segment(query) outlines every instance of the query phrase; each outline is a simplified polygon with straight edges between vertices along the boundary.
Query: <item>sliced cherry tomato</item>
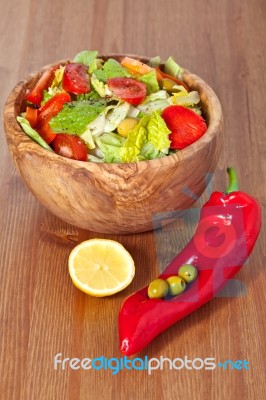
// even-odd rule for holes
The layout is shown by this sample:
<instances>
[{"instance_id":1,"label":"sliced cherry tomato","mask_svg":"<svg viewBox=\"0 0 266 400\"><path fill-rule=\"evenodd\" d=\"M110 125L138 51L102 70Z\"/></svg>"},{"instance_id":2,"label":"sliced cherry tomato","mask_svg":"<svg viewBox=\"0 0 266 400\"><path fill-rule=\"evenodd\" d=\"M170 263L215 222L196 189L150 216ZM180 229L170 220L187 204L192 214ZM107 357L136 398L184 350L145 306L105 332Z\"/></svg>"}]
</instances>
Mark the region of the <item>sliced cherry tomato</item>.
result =
<instances>
[{"instance_id":1,"label":"sliced cherry tomato","mask_svg":"<svg viewBox=\"0 0 266 400\"><path fill-rule=\"evenodd\" d=\"M121 77L122 78L117 77L111 78L107 80L107 84L110 90L119 98L124 100L133 105L138 105L145 99L147 90L146 89L146 85L143 83L131 78Z\"/></svg>"},{"instance_id":2,"label":"sliced cherry tomato","mask_svg":"<svg viewBox=\"0 0 266 400\"><path fill-rule=\"evenodd\" d=\"M29 107L30 106L26 107L26 118L30 124L32 128L35 128L37 122L38 114L38 110L37 108Z\"/></svg>"},{"instance_id":3,"label":"sliced cherry tomato","mask_svg":"<svg viewBox=\"0 0 266 400\"><path fill-rule=\"evenodd\" d=\"M156 67L157 75L157 80L159 81L163 79L163 78L167 78L173 81L178 85L180 85L184 87L187 91L189 91L189 87L186 84L186 83L179 79L163 72L164 71L161 71L159 67Z\"/></svg>"},{"instance_id":4,"label":"sliced cherry tomato","mask_svg":"<svg viewBox=\"0 0 266 400\"><path fill-rule=\"evenodd\" d=\"M35 105L40 106L41 102L43 99L43 91L49 88L54 78L54 74L55 70L59 68L58 64L50 69L44 72L34 87L26 96L26 100L34 104Z\"/></svg>"},{"instance_id":5,"label":"sliced cherry tomato","mask_svg":"<svg viewBox=\"0 0 266 400\"><path fill-rule=\"evenodd\" d=\"M36 125L36 129L42 137L48 144L54 139L56 135L50 127L49 122L52 118L58 114L62 109L64 104L71 101L71 96L67 93L58 93L47 101L39 110L39 114Z\"/></svg>"},{"instance_id":6,"label":"sliced cherry tomato","mask_svg":"<svg viewBox=\"0 0 266 400\"><path fill-rule=\"evenodd\" d=\"M56 136L51 145L55 152L61 156L76 160L82 161L86 161L87 159L87 148L85 142L76 135L60 134L56 134Z\"/></svg>"},{"instance_id":7,"label":"sliced cherry tomato","mask_svg":"<svg viewBox=\"0 0 266 400\"><path fill-rule=\"evenodd\" d=\"M88 93L90 90L90 81L89 76L87 72L88 68L84 64L74 63L70 63L65 66L65 68L62 81L62 88L68 92L75 94L81 94Z\"/></svg>"},{"instance_id":8,"label":"sliced cherry tomato","mask_svg":"<svg viewBox=\"0 0 266 400\"><path fill-rule=\"evenodd\" d=\"M171 133L168 138L171 140L170 149L182 149L193 143L197 140L206 132L207 128L205 121L202 117L191 110L182 106L176 105L166 107L162 113L162 117Z\"/></svg>"}]
</instances>

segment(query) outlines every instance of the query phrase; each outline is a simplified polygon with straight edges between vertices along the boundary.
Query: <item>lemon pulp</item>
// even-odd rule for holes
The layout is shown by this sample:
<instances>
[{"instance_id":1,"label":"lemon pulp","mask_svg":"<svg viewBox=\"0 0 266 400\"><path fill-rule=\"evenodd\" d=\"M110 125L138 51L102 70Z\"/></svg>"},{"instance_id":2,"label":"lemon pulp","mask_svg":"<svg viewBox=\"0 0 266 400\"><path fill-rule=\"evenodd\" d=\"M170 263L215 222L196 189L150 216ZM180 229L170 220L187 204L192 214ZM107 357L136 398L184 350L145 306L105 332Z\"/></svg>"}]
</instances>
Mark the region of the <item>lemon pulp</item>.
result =
<instances>
[{"instance_id":1,"label":"lemon pulp","mask_svg":"<svg viewBox=\"0 0 266 400\"><path fill-rule=\"evenodd\" d=\"M72 250L70 254L68 263L70 275L74 285L84 292L91 295L100 297L112 295L122 290L130 284L135 274L135 267L133 259L127 250L119 243L115 241L107 239L91 239L81 243Z\"/></svg>"}]
</instances>

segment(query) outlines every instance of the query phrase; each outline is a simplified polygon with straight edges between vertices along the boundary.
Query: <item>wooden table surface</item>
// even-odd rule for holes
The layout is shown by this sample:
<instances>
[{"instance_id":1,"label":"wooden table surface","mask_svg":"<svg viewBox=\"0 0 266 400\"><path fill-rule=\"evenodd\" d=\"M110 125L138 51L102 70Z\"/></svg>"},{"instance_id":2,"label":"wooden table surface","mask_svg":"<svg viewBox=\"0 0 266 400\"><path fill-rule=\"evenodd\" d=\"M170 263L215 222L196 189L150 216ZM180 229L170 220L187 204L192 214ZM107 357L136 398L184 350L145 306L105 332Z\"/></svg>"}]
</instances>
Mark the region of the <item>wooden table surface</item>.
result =
<instances>
[{"instance_id":1,"label":"wooden table surface","mask_svg":"<svg viewBox=\"0 0 266 400\"><path fill-rule=\"evenodd\" d=\"M131 253L136 263L136 276L131 286L116 296L100 299L87 296L73 286L68 275L67 262L70 251L78 243L88 238L108 236L75 228L60 220L43 208L26 188L17 173L9 155L2 126L0 166L1 189L0 292L0 399L6 400L165 399L265 399L265 281L265 226L249 260L238 276L242 288L235 297L218 297L168 330L150 344L139 356L178 358L214 358L217 363L228 359L249 361L249 369L236 370L217 368L213 370L169 370L166 363L163 370L156 370L149 377L148 372L123 370L114 376L110 370L55 370L53 364L54 356L58 353L70 358L119 357L117 316L120 305L126 296L155 277L168 258L177 253L192 233L188 227L176 227L148 233L124 236L113 235L108 237L121 242ZM265 108L266 79L265 70L266 4L264 0L206 0L201 2L196 0L106 0L54 1L14 0L1 3L0 41L1 107L13 86L28 73L56 60L70 58L83 49L98 49L101 53L124 52L152 56L159 55L165 60L170 54L183 66L203 77L213 88L219 96L224 112L225 137L223 150L211 184L198 203L199 207L212 189L222 190L226 183L225 169L230 163L238 169L241 188L260 199L265 222L266 191L265 178L266 171Z\"/></svg>"}]
</instances>

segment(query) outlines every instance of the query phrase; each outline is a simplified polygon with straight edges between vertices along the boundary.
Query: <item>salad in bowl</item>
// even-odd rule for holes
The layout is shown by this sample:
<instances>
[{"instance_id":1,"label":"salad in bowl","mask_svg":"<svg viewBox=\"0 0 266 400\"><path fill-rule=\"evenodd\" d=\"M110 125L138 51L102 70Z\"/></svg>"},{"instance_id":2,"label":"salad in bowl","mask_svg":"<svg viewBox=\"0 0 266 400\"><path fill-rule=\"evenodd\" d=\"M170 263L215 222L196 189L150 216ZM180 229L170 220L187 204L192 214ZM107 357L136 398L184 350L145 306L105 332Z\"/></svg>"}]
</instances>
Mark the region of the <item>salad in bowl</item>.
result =
<instances>
[{"instance_id":1,"label":"salad in bowl","mask_svg":"<svg viewBox=\"0 0 266 400\"><path fill-rule=\"evenodd\" d=\"M154 57L146 63L128 56L123 57L120 62L113 58L104 59L98 56L98 52L85 50L76 55L73 60L63 64L58 64L43 72L33 88L28 90L25 97L26 109L17 119L25 133L43 147L60 155L74 160L102 163L126 163L161 158L185 148L199 139L207 131L207 125L201 114L199 93L195 90L191 91L183 79L184 70L171 57L162 65L159 57Z\"/></svg>"},{"instance_id":2,"label":"salad in bowl","mask_svg":"<svg viewBox=\"0 0 266 400\"><path fill-rule=\"evenodd\" d=\"M171 57L163 64L158 58L152 59L144 56L127 54L112 54L100 55L89 52L82 52L71 61L64 60L44 66L38 71L32 73L16 84L7 98L4 111L4 124L6 139L12 159L23 181L36 198L52 213L63 220L80 228L108 234L130 234L155 229L175 219L178 212L188 208L201 196L215 169L222 146L223 120L221 104L213 89L199 76L178 66ZM121 76L118 70L129 76Z\"/></svg>"}]
</instances>

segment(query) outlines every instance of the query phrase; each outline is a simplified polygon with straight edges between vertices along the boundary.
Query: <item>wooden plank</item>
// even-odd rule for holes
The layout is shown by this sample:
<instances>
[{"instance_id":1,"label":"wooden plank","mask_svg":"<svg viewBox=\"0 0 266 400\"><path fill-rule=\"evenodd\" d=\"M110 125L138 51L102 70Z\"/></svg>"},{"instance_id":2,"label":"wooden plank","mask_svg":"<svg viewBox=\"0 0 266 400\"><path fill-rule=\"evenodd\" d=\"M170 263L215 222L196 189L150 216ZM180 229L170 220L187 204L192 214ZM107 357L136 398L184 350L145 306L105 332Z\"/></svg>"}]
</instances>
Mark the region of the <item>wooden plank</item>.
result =
<instances>
[{"instance_id":1,"label":"wooden plank","mask_svg":"<svg viewBox=\"0 0 266 400\"><path fill-rule=\"evenodd\" d=\"M166 362L165 369L154 371L150 377L146 371L122 371L114 376L110 371L53 370L53 358L59 352L65 357L119 357L117 316L119 308L126 295L146 284L157 274L164 260L175 254L192 234L193 226L185 230L180 226L137 235L115 235L107 236L81 230L63 222L44 209L25 188L11 163L2 128L0 167L1 196L0 285L0 397L7 400L36 400L135 399L183 398L216 399L266 399L265 374L265 305L264 270L266 261L265 224L251 257L237 277L246 287L248 295L233 298L219 297L167 330L137 356L180 358L214 357L218 361L245 359L250 363L250 371L198 370L168 370ZM266 61L265 40L265 0L239 1L199 1L123 0L78 1L78 5L68 0L63 3L58 0L39 2L25 0L2 3L0 34L1 57L0 68L1 109L11 88L27 74L51 62L73 56L82 49L97 49L102 53L125 52L151 56L159 54L164 59L171 55L185 67L195 72L209 83L217 93L223 106L225 129L223 152L209 190L223 190L226 184L225 169L228 164L234 164L238 171L241 188L260 200L265 222L266 190L265 180L266 166L265 134L266 118L264 103L266 85L265 68ZM136 263L136 276L130 287L113 297L102 299L92 298L78 291L71 283L67 270L68 254L77 242L94 237L109 237L122 243L131 253ZM201 206L208 196L208 190L196 205Z\"/></svg>"}]
</instances>

